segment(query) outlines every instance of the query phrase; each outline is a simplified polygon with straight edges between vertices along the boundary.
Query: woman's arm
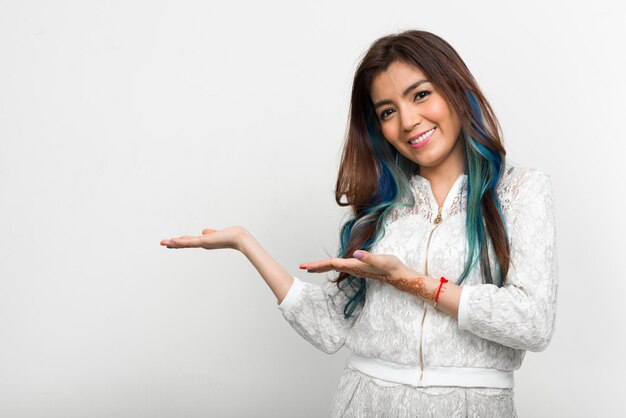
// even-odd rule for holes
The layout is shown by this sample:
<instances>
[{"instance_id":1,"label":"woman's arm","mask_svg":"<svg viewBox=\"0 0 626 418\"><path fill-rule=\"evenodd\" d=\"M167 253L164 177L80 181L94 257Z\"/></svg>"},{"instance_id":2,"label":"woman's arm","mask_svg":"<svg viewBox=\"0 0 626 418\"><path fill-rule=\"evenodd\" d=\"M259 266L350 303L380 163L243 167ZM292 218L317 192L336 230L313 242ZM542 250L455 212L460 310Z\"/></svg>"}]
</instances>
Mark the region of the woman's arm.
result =
<instances>
[{"instance_id":1,"label":"woman's arm","mask_svg":"<svg viewBox=\"0 0 626 418\"><path fill-rule=\"evenodd\" d=\"M458 320L460 329L469 331L481 337L510 347L532 351L543 351L548 345L553 335L556 313L558 280L557 271L556 232L552 188L549 176L537 170L530 170L521 179L507 227L511 246L511 265L505 285L500 287L490 284L466 285L463 292Z\"/></svg>"},{"instance_id":2,"label":"woman's arm","mask_svg":"<svg viewBox=\"0 0 626 418\"><path fill-rule=\"evenodd\" d=\"M344 309L351 296L346 291L340 290L335 283L328 281L322 285L304 282L292 276L280 265L270 255L253 236L243 227L236 226L220 230L204 229L201 236L185 236L161 241L161 245L171 248L203 248L207 249L228 248L235 249L244 254L257 270L277 298L278 308L289 323L303 338L322 351L330 354L335 352L343 346L348 333L362 309L362 305L357 306L351 317L345 318Z\"/></svg>"},{"instance_id":3,"label":"woman's arm","mask_svg":"<svg viewBox=\"0 0 626 418\"><path fill-rule=\"evenodd\" d=\"M448 282L442 284L439 291L441 280L418 273L404 265L397 257L389 255L376 255L359 249L353 255L355 259L342 259L336 258L314 263L302 263L300 268L313 272L321 272L332 270L346 272L358 277L367 277L388 283L400 290L413 294L434 305L437 298L437 309L457 319L462 287Z\"/></svg>"},{"instance_id":4,"label":"woman's arm","mask_svg":"<svg viewBox=\"0 0 626 418\"><path fill-rule=\"evenodd\" d=\"M292 286L294 281L293 277L278 263L272 257L248 231L242 235L239 245L239 251L243 253L246 257L256 269L270 288L276 297L278 304L281 304L287 294Z\"/></svg>"},{"instance_id":5,"label":"woman's arm","mask_svg":"<svg viewBox=\"0 0 626 418\"><path fill-rule=\"evenodd\" d=\"M410 277L402 278L390 281L391 284L400 290L405 291L420 297L428 303L434 305L437 294L439 292L436 309L445 313L456 319L458 318L458 312L462 288L461 286L447 282L442 284L439 279L422 275L417 275ZM441 290L438 289L441 285Z\"/></svg>"},{"instance_id":6,"label":"woman's arm","mask_svg":"<svg viewBox=\"0 0 626 418\"><path fill-rule=\"evenodd\" d=\"M328 354L334 353L343 347L347 334L352 327L360 311L360 306L351 318L345 318L343 312L349 296L338 289L335 283L327 282L322 285L317 285L301 281L288 274L282 266L275 261L250 233L243 234L240 244L240 250L254 266L276 296L280 310L287 321L296 332L307 341L320 350Z\"/></svg>"},{"instance_id":7,"label":"woman's arm","mask_svg":"<svg viewBox=\"0 0 626 418\"><path fill-rule=\"evenodd\" d=\"M281 265L276 262L247 229L240 226L233 226L220 230L204 229L201 236L183 236L161 241L161 245L174 248L234 249L243 253L260 274L272 291L280 304L287 294L293 283L293 278Z\"/></svg>"}]
</instances>

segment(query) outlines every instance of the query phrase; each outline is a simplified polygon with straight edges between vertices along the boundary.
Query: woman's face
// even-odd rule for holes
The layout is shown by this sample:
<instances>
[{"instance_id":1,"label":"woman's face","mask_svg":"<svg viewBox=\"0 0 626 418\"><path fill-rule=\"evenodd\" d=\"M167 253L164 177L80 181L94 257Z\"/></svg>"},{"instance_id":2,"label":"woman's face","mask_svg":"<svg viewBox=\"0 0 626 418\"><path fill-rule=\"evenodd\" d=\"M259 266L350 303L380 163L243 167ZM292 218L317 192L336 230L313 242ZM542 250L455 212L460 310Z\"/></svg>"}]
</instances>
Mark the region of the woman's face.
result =
<instances>
[{"instance_id":1,"label":"woman's face","mask_svg":"<svg viewBox=\"0 0 626 418\"><path fill-rule=\"evenodd\" d=\"M370 94L384 136L400 153L420 166L420 175L450 170L460 174L464 168L464 152L463 141L459 139L461 125L458 116L435 87L417 67L396 60L384 71L378 74L372 81Z\"/></svg>"}]
</instances>

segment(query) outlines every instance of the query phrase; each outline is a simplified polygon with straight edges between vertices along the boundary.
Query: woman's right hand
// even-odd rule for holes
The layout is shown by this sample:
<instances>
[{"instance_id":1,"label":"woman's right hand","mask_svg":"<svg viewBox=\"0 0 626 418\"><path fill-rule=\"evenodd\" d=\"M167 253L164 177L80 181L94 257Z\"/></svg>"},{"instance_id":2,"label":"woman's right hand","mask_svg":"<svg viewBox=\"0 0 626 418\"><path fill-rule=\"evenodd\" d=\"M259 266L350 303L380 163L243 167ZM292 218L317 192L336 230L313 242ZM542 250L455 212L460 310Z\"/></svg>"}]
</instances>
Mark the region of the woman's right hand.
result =
<instances>
[{"instance_id":1,"label":"woman's right hand","mask_svg":"<svg viewBox=\"0 0 626 418\"><path fill-rule=\"evenodd\" d=\"M240 226L232 226L221 230L204 229L201 236L182 236L177 238L165 239L161 241L161 245L170 248L197 248L214 249L229 248L238 250L248 259L260 274L273 292L279 305L287 294L294 281L293 276L274 260L248 230Z\"/></svg>"},{"instance_id":2,"label":"woman's right hand","mask_svg":"<svg viewBox=\"0 0 626 418\"><path fill-rule=\"evenodd\" d=\"M221 249L226 248L235 249L241 251L241 245L243 240L249 233L244 227L238 226L231 226L221 230L207 229L202 230L202 236L181 236L176 238L164 239L159 243L163 246L167 246L167 248L190 248Z\"/></svg>"}]
</instances>

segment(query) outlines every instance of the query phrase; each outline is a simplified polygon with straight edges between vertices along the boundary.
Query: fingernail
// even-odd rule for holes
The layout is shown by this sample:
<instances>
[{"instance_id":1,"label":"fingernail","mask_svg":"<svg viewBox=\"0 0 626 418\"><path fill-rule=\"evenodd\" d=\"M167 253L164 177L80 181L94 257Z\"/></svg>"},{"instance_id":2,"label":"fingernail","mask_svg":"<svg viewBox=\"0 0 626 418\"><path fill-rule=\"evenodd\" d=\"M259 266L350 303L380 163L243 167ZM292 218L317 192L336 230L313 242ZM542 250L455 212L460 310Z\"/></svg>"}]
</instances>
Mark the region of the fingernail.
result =
<instances>
[{"instance_id":1,"label":"fingernail","mask_svg":"<svg viewBox=\"0 0 626 418\"><path fill-rule=\"evenodd\" d=\"M364 253L358 250L353 253L353 257L359 259L363 258L364 254Z\"/></svg>"}]
</instances>

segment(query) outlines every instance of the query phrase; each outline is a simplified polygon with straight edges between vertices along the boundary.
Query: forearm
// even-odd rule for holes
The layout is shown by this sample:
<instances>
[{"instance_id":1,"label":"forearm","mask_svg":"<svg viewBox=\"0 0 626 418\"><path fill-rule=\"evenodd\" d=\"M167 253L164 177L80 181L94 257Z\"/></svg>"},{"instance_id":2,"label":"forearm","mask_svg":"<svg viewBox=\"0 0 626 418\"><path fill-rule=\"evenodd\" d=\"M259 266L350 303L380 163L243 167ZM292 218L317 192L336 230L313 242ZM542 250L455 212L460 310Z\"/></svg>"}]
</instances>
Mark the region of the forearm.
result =
<instances>
[{"instance_id":1,"label":"forearm","mask_svg":"<svg viewBox=\"0 0 626 418\"><path fill-rule=\"evenodd\" d=\"M271 256L250 233L245 233L241 239L238 248L246 257L256 269L270 288L276 297L279 305L287 294L293 283L293 276L288 273L279 263L274 260Z\"/></svg>"},{"instance_id":2,"label":"forearm","mask_svg":"<svg viewBox=\"0 0 626 418\"><path fill-rule=\"evenodd\" d=\"M458 312L462 287L458 285L447 282L442 285L441 288L438 299L436 309L445 313L458 320ZM428 302L434 305L436 295L440 284L440 280L432 277L424 277L425 285L430 290Z\"/></svg>"},{"instance_id":3,"label":"forearm","mask_svg":"<svg viewBox=\"0 0 626 418\"><path fill-rule=\"evenodd\" d=\"M424 275L418 273L404 266L401 272L396 272L392 274L383 273L379 274L364 271L359 268L351 268L347 269L350 273L359 277L367 277L388 283L400 290L414 295L419 297L431 305L434 305L438 290L439 295L436 309L441 311L449 315L458 321L458 311L461 293L461 287L448 282L444 283L439 291L440 280Z\"/></svg>"},{"instance_id":4,"label":"forearm","mask_svg":"<svg viewBox=\"0 0 626 418\"><path fill-rule=\"evenodd\" d=\"M440 285L440 279L418 274L417 274L386 281L400 290L410 293L419 297L431 305L434 305ZM462 287L448 282L441 285L436 309L445 313L458 320L458 311Z\"/></svg>"}]
</instances>

